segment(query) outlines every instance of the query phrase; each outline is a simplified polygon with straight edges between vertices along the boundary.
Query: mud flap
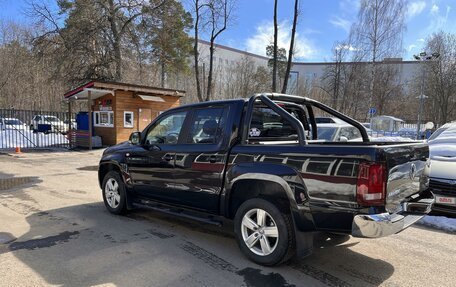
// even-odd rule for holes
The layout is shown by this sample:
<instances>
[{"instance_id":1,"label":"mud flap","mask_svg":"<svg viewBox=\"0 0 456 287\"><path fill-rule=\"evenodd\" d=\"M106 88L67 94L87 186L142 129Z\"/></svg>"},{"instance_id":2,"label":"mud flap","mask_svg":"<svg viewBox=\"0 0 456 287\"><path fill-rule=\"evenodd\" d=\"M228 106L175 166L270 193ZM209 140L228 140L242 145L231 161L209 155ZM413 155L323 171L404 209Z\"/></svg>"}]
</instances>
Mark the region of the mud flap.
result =
<instances>
[{"instance_id":1,"label":"mud flap","mask_svg":"<svg viewBox=\"0 0 456 287\"><path fill-rule=\"evenodd\" d=\"M296 247L296 251L295 258L301 258L306 257L312 254L313 250L314 232L305 232L301 231L298 229L294 219L293 217L294 232L295 236Z\"/></svg>"}]
</instances>

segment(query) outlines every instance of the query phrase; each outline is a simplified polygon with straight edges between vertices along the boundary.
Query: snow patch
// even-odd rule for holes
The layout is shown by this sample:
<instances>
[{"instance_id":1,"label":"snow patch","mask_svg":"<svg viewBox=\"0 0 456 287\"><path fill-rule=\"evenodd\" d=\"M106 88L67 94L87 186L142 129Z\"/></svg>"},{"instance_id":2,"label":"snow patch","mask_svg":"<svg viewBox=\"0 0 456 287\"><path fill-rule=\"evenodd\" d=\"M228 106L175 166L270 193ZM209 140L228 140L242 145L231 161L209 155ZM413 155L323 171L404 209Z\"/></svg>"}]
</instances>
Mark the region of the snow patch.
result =
<instances>
[{"instance_id":1,"label":"snow patch","mask_svg":"<svg viewBox=\"0 0 456 287\"><path fill-rule=\"evenodd\" d=\"M29 130L4 130L0 132L0 147L4 148L27 147L44 147L65 145L69 143L67 137L61 134L53 134L35 133Z\"/></svg>"},{"instance_id":2,"label":"snow patch","mask_svg":"<svg viewBox=\"0 0 456 287\"><path fill-rule=\"evenodd\" d=\"M405 137L393 136L386 136L382 137L370 137L370 141L373 142L405 142L416 141L413 139Z\"/></svg>"},{"instance_id":3,"label":"snow patch","mask_svg":"<svg viewBox=\"0 0 456 287\"><path fill-rule=\"evenodd\" d=\"M456 218L449 218L442 216L425 216L425 217L421 219L421 220L417 222L422 225L435 228L441 230L449 232L456 232Z\"/></svg>"}]
</instances>

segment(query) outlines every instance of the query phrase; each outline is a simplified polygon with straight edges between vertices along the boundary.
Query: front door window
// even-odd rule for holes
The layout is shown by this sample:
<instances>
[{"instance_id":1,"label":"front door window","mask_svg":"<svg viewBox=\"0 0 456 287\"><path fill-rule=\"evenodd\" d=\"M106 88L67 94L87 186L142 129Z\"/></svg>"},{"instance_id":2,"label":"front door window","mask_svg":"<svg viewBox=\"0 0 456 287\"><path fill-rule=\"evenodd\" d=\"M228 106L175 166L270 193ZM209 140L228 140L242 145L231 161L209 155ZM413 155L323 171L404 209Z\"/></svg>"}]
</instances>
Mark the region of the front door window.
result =
<instances>
[{"instance_id":1,"label":"front door window","mask_svg":"<svg viewBox=\"0 0 456 287\"><path fill-rule=\"evenodd\" d=\"M146 138L146 145L159 144L177 144L179 137L186 115L187 111L182 111L164 117L157 122L148 130Z\"/></svg>"}]
</instances>

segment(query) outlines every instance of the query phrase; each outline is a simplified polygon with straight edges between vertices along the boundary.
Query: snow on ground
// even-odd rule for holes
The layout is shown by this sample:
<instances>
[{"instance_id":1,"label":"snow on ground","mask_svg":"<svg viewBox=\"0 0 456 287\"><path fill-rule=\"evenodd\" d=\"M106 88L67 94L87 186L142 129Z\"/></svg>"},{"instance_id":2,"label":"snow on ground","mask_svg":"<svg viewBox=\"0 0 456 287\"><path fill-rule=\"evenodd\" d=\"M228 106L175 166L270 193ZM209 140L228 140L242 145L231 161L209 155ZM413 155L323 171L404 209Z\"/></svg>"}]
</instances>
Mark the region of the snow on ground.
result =
<instances>
[{"instance_id":1,"label":"snow on ground","mask_svg":"<svg viewBox=\"0 0 456 287\"><path fill-rule=\"evenodd\" d=\"M421 219L418 223L419 224L430 227L449 232L456 232L456 218L449 218L442 216L425 216L425 217Z\"/></svg>"},{"instance_id":2,"label":"snow on ground","mask_svg":"<svg viewBox=\"0 0 456 287\"><path fill-rule=\"evenodd\" d=\"M27 147L31 148L36 147L47 147L52 146L65 145L69 143L68 139L64 135L56 133L51 133L47 134L41 133L33 133L33 131L27 130L0 130L0 148L12 148L19 147L23 148Z\"/></svg>"},{"instance_id":3,"label":"snow on ground","mask_svg":"<svg viewBox=\"0 0 456 287\"><path fill-rule=\"evenodd\" d=\"M369 137L370 141L373 142L406 142L415 141L415 140L410 138L397 136L384 136L382 137Z\"/></svg>"}]
</instances>

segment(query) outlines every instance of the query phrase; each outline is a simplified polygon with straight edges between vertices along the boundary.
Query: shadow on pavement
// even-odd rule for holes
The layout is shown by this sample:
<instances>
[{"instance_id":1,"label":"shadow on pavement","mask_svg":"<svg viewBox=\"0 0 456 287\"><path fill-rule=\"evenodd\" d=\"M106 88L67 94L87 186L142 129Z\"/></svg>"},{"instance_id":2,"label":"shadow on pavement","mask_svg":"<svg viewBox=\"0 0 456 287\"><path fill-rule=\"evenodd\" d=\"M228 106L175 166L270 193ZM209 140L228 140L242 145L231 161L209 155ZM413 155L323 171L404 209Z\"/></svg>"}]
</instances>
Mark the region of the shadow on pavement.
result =
<instances>
[{"instance_id":1,"label":"shadow on pavement","mask_svg":"<svg viewBox=\"0 0 456 287\"><path fill-rule=\"evenodd\" d=\"M199 286L212 284L203 281L208 276L237 278L247 286L257 286L249 276L271 276L266 270L279 273L286 279L303 280L303 274L330 286L348 286L352 285L365 286L379 285L394 273L394 267L385 261L375 259L353 251L349 247L354 244L347 244L348 236L333 236L321 233L316 235L314 252L311 256L297 260L275 269L266 268L250 263L242 256L228 227L222 228L201 225L190 221L170 218L148 210L135 210L127 216L116 216L109 214L101 203L97 202L34 213L26 218L30 228L28 232L10 244L0 244L0 254L10 252L36 272L50 284L65 286L84 286L111 283L121 286L162 285ZM261 287L270 286L266 282ZM273 282L283 282L281 279Z\"/></svg>"}]
</instances>

